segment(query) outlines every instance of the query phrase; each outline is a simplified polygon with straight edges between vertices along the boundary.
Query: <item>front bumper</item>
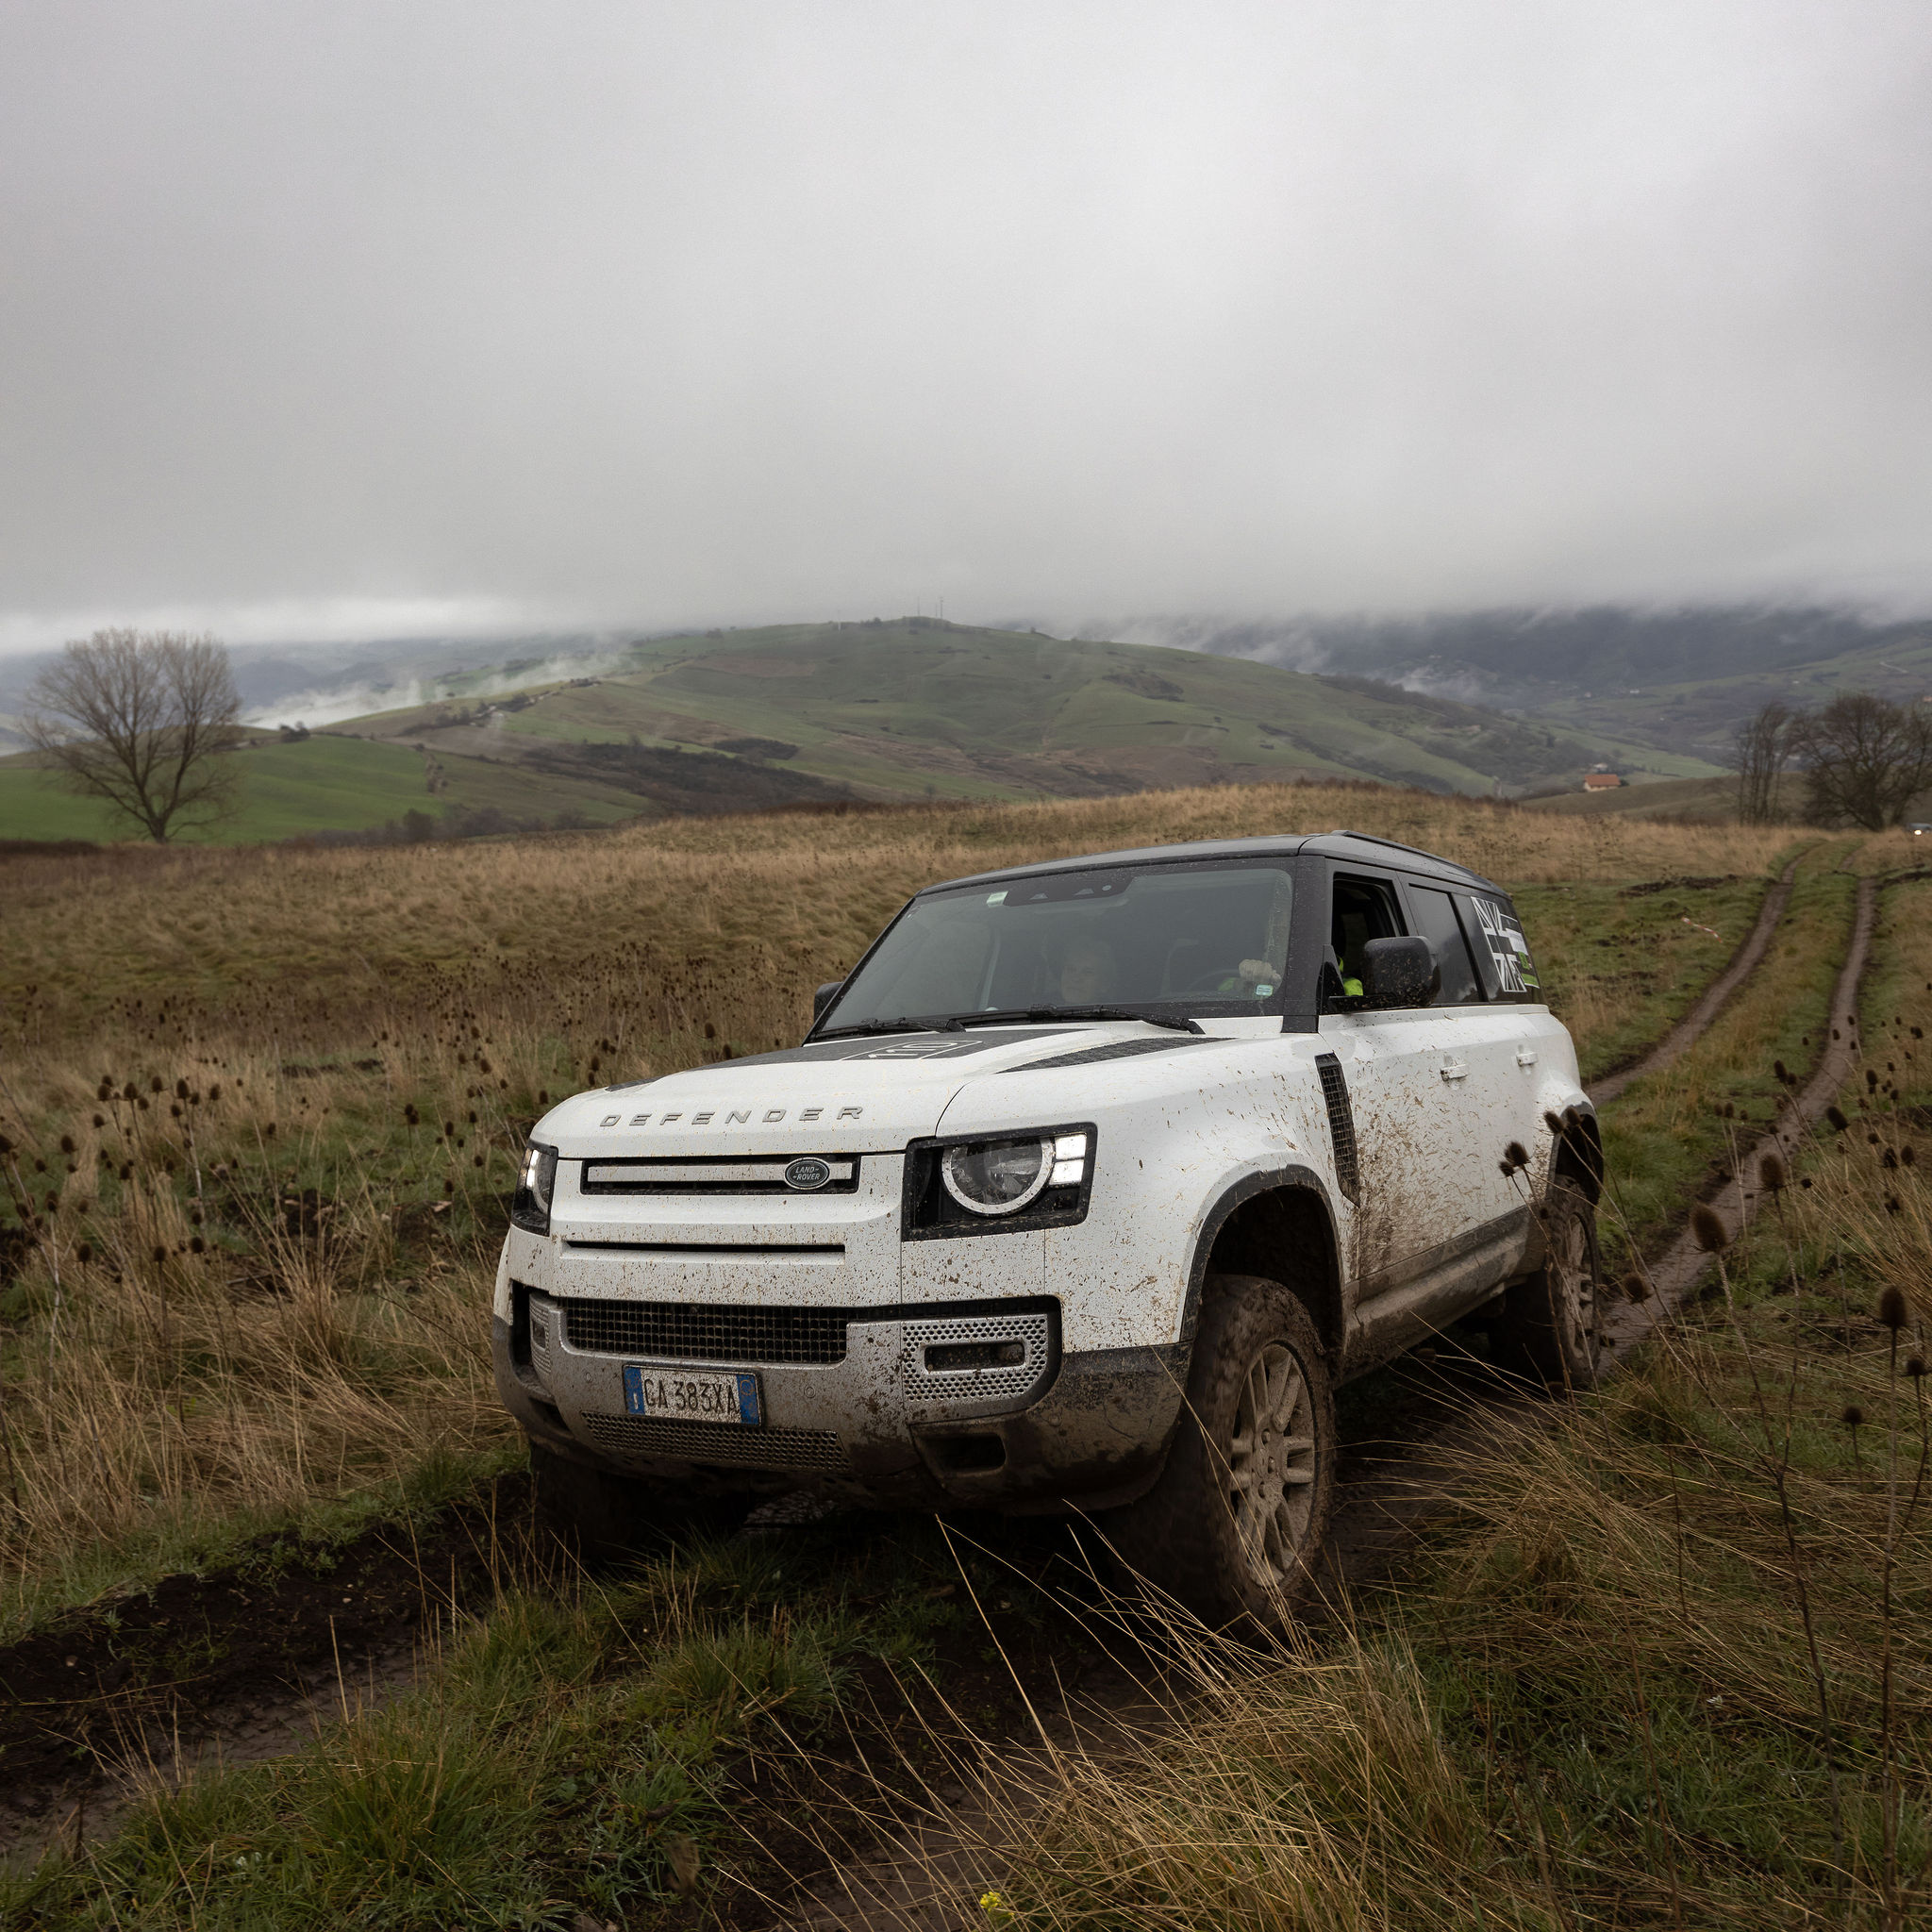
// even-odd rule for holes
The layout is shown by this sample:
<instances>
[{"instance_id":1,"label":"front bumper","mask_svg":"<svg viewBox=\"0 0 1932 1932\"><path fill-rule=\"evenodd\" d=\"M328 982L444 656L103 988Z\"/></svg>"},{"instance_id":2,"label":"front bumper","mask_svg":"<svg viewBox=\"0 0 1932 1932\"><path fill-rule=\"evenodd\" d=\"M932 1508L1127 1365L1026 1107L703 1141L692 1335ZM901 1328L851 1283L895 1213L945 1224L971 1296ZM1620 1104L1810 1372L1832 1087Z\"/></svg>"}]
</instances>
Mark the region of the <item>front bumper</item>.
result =
<instances>
[{"instance_id":1,"label":"front bumper","mask_svg":"<svg viewBox=\"0 0 1932 1932\"><path fill-rule=\"evenodd\" d=\"M810 1349L824 1359L761 1360L749 1352L667 1356L644 1338L631 1348L598 1315L636 1305L567 1302L512 1283L510 1319L493 1322L496 1377L504 1400L536 1443L572 1459L702 1490L808 1486L889 1507L968 1505L1020 1512L1113 1507L1144 1492L1158 1475L1180 1406L1186 1362L1176 1347L1061 1353L1055 1305L1038 1298L847 1310L829 1325L822 1315ZM622 1374L626 1361L672 1359L681 1368L757 1369L765 1421L758 1428L627 1414ZM932 1353L964 1344L1024 1349L1021 1360L965 1371L934 1371Z\"/></svg>"}]
</instances>

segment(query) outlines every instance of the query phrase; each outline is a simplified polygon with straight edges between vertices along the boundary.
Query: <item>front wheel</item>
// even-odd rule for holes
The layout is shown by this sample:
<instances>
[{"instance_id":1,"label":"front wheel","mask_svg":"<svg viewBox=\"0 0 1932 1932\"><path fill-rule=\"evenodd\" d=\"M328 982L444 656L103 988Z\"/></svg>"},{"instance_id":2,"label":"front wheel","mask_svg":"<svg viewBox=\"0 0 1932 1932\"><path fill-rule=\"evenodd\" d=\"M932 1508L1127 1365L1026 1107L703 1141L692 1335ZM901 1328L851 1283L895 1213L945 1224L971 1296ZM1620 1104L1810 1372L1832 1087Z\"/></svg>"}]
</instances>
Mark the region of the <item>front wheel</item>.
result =
<instances>
[{"instance_id":1,"label":"front wheel","mask_svg":"<svg viewBox=\"0 0 1932 1932\"><path fill-rule=\"evenodd\" d=\"M1210 1276L1191 1366L1185 1408L1163 1474L1146 1497L1104 1518L1101 1526L1124 1564L1213 1627L1247 1622L1271 1630L1282 1626L1293 1602L1312 1582L1331 1511L1337 1457L1333 1396L1324 1351L1305 1307L1285 1286L1258 1276Z\"/></svg>"},{"instance_id":2,"label":"front wheel","mask_svg":"<svg viewBox=\"0 0 1932 1932\"><path fill-rule=\"evenodd\" d=\"M1541 1212L1545 1250L1544 1263L1538 1273L1509 1286L1496 1337L1502 1360L1555 1390L1593 1389L1601 1373L1604 1342L1600 1271L1593 1206L1570 1181L1560 1179L1553 1183Z\"/></svg>"}]
</instances>

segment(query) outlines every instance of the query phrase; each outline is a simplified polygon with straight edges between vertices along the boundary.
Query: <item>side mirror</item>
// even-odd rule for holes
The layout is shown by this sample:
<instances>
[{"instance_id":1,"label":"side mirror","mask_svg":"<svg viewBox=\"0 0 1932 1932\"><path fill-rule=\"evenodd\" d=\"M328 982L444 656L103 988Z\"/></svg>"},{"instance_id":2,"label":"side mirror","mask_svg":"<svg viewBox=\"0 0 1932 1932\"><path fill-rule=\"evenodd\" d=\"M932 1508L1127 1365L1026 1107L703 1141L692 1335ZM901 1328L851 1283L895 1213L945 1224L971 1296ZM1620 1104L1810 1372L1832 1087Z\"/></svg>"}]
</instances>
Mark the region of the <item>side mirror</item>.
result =
<instances>
[{"instance_id":1,"label":"side mirror","mask_svg":"<svg viewBox=\"0 0 1932 1932\"><path fill-rule=\"evenodd\" d=\"M1391 1009L1424 1007L1431 1002L1439 982L1438 970L1427 940L1412 936L1372 940L1362 946L1361 975L1364 1007L1373 1009Z\"/></svg>"},{"instance_id":2,"label":"side mirror","mask_svg":"<svg viewBox=\"0 0 1932 1932\"><path fill-rule=\"evenodd\" d=\"M817 1023L832 1001L841 990L844 982L841 980L819 984L813 994L812 1011L813 1024Z\"/></svg>"}]
</instances>

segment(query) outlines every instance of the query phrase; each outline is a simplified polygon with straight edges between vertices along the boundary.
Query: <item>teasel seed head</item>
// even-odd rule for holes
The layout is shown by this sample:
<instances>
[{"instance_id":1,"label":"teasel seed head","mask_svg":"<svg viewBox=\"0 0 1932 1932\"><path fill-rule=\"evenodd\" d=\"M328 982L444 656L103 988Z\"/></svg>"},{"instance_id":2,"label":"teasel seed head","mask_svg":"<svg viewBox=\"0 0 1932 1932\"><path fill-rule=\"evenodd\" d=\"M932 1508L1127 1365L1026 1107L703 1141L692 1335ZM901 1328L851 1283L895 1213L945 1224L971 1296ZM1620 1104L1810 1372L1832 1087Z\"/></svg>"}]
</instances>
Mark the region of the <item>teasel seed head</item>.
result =
<instances>
[{"instance_id":1,"label":"teasel seed head","mask_svg":"<svg viewBox=\"0 0 1932 1932\"><path fill-rule=\"evenodd\" d=\"M1847 1117L1834 1103L1826 1108L1824 1118L1835 1132L1843 1133L1848 1128L1849 1123Z\"/></svg>"},{"instance_id":2,"label":"teasel seed head","mask_svg":"<svg viewBox=\"0 0 1932 1932\"><path fill-rule=\"evenodd\" d=\"M1553 1110L1544 1110L1543 1121L1554 1141L1560 1140L1566 1132L1565 1124Z\"/></svg>"},{"instance_id":3,"label":"teasel seed head","mask_svg":"<svg viewBox=\"0 0 1932 1932\"><path fill-rule=\"evenodd\" d=\"M1895 1285L1888 1285L1880 1293L1876 1306L1877 1320L1895 1334L1904 1327L1908 1316L1907 1303L1903 1291Z\"/></svg>"},{"instance_id":4,"label":"teasel seed head","mask_svg":"<svg viewBox=\"0 0 1932 1932\"><path fill-rule=\"evenodd\" d=\"M1863 1425L1866 1420L1862 1408L1855 1404L1848 1404L1843 1408L1840 1419L1845 1426L1855 1429Z\"/></svg>"},{"instance_id":5,"label":"teasel seed head","mask_svg":"<svg viewBox=\"0 0 1932 1932\"><path fill-rule=\"evenodd\" d=\"M1922 1356L1915 1354L1907 1357L1904 1365L1904 1372L1910 1378L1916 1381L1923 1378L1926 1373L1926 1363Z\"/></svg>"},{"instance_id":6,"label":"teasel seed head","mask_svg":"<svg viewBox=\"0 0 1932 1932\"><path fill-rule=\"evenodd\" d=\"M1633 1272L1624 1276L1620 1285L1626 1299L1632 1303L1640 1304L1650 1298L1651 1287L1641 1274Z\"/></svg>"},{"instance_id":7,"label":"teasel seed head","mask_svg":"<svg viewBox=\"0 0 1932 1932\"><path fill-rule=\"evenodd\" d=\"M1729 1236L1720 1216L1707 1204L1699 1203L1692 1209L1690 1220L1690 1231L1697 1247L1705 1253L1715 1255L1722 1254L1729 1243Z\"/></svg>"},{"instance_id":8,"label":"teasel seed head","mask_svg":"<svg viewBox=\"0 0 1932 1932\"><path fill-rule=\"evenodd\" d=\"M1776 1195L1782 1192L1790 1183L1785 1164L1777 1152L1767 1150L1760 1158L1758 1168L1759 1186L1764 1191Z\"/></svg>"}]
</instances>

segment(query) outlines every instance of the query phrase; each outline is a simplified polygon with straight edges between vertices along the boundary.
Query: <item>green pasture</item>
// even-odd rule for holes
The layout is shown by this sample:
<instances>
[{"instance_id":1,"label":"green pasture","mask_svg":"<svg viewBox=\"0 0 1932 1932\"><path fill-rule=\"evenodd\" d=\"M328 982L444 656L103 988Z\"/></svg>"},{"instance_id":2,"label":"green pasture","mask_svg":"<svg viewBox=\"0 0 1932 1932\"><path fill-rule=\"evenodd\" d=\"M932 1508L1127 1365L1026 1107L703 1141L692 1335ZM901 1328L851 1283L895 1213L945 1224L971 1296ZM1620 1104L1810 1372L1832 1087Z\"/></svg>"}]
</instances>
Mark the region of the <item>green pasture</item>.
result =
<instances>
[{"instance_id":1,"label":"green pasture","mask_svg":"<svg viewBox=\"0 0 1932 1932\"><path fill-rule=\"evenodd\" d=\"M374 830L414 810L439 817L452 807L473 809L492 807L520 819L552 820L569 810L601 824L637 816L642 802L612 787L547 776L520 767L453 756L439 756L447 789L430 793L424 755L400 745L330 734L316 734L300 741L267 740L233 754L243 772L239 812L221 824L188 836L192 842L253 843L319 832ZM139 837L138 830L101 802L73 795L26 755L0 759L0 839L114 841Z\"/></svg>"}]
</instances>

